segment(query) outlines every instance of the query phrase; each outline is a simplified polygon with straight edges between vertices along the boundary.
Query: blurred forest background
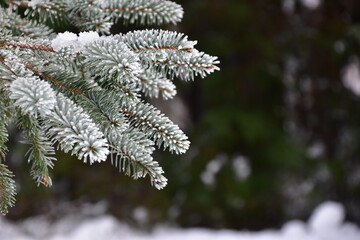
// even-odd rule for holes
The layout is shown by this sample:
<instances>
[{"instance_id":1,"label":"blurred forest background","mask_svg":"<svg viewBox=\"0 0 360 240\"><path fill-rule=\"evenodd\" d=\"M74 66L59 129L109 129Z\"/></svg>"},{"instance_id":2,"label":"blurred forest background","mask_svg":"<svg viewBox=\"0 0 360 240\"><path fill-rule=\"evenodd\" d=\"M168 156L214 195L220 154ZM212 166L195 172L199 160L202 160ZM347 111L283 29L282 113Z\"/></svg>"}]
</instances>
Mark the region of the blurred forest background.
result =
<instances>
[{"instance_id":1,"label":"blurred forest background","mask_svg":"<svg viewBox=\"0 0 360 240\"><path fill-rule=\"evenodd\" d=\"M163 29L175 30L187 34L190 40L198 40L197 48L219 57L221 70L204 79L197 78L194 82L187 83L176 81L178 88L178 97L169 101L155 100L155 104L160 108L189 135L192 144L190 150L184 155L178 156L158 151L154 156L164 168L170 184L163 190L159 191L149 185L148 179L135 181L125 176L109 163L87 165L60 152L53 173L54 186L49 189L37 186L28 174L29 165L23 159L27 147L18 143L20 136L13 134L10 144L10 153L8 163L15 174L19 186L16 206L10 209L8 218L17 219L43 213L58 215L51 210L59 203L71 201L76 204L104 201L108 204L108 212L131 224L147 227L160 222L175 223L185 227L196 226L219 228L249 229L253 230L280 226L284 221L295 218L306 219L317 204L326 200L333 200L344 203L349 221L360 223L360 0L176 0L183 6L185 13L183 21L177 26L162 26ZM140 28L136 26L125 27L120 22L113 30L113 34Z\"/></svg>"}]
</instances>

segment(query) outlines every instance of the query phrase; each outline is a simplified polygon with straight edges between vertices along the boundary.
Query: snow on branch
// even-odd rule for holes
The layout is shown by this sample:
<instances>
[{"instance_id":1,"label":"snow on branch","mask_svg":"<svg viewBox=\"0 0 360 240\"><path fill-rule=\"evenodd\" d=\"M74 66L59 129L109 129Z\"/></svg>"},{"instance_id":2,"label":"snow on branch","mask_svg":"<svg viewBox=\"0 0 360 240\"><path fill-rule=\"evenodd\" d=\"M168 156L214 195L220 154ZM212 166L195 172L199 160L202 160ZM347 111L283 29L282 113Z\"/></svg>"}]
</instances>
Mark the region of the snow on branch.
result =
<instances>
[{"instance_id":1,"label":"snow on branch","mask_svg":"<svg viewBox=\"0 0 360 240\"><path fill-rule=\"evenodd\" d=\"M163 169L152 157L155 147L167 149L177 154L184 154L190 146L190 142L182 130L160 111L146 101L147 97L170 99L176 95L176 88L172 80L177 77L183 80L192 80L197 75L204 77L218 69L218 59L195 49L196 41L190 41L185 34L172 31L156 30L133 31L123 34L111 35L110 30L114 23L121 19L125 23L131 23L152 25L159 24L177 23L183 18L183 9L178 3L166 0L31 0L3 0L0 10L0 207L3 214L14 202L15 191L12 174L3 163L7 152L6 142L8 137L6 125L15 120L30 146L26 157L31 165L30 173L36 183L51 186L50 170L53 166L55 146L74 155L79 159L90 163L106 161L108 156L121 171L135 179L149 176L152 185L159 189L165 187L167 183ZM59 27L75 30L78 34L66 31L55 35Z\"/></svg>"}]
</instances>

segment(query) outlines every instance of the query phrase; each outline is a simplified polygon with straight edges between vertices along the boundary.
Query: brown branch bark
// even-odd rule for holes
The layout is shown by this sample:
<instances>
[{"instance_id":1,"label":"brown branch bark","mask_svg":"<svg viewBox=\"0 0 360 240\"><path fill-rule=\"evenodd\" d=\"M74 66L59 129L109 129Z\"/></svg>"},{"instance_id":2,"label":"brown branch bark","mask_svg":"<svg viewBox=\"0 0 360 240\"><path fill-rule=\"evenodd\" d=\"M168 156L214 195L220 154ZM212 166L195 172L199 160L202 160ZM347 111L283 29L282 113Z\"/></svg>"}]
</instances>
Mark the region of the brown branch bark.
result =
<instances>
[{"instance_id":1,"label":"brown branch bark","mask_svg":"<svg viewBox=\"0 0 360 240\"><path fill-rule=\"evenodd\" d=\"M0 47L9 46L9 47L29 49L36 50L46 51L51 52L55 52L55 51L52 47L48 46L40 45L31 44L13 43L0 43Z\"/></svg>"},{"instance_id":2,"label":"brown branch bark","mask_svg":"<svg viewBox=\"0 0 360 240\"><path fill-rule=\"evenodd\" d=\"M173 46L165 46L161 47L148 48L136 49L132 50L137 53L142 51L145 50L150 50L148 51L155 50L171 50L182 51L190 53L192 52L193 48L189 48L179 49Z\"/></svg>"},{"instance_id":3,"label":"brown branch bark","mask_svg":"<svg viewBox=\"0 0 360 240\"><path fill-rule=\"evenodd\" d=\"M79 95L83 95L84 94L83 92L73 88L61 82L49 75L38 70L32 66L24 62L21 63L24 64L25 67L37 75L43 77L43 78L48 80L56 84L57 85L67 89L68 90Z\"/></svg>"},{"instance_id":4,"label":"brown branch bark","mask_svg":"<svg viewBox=\"0 0 360 240\"><path fill-rule=\"evenodd\" d=\"M166 60L164 61L154 61L152 62L165 65L168 64L173 64L179 66L189 66L191 68L195 68L210 69L214 69L215 67L214 65L206 66L195 64L187 64L187 63L185 64L173 61Z\"/></svg>"}]
</instances>

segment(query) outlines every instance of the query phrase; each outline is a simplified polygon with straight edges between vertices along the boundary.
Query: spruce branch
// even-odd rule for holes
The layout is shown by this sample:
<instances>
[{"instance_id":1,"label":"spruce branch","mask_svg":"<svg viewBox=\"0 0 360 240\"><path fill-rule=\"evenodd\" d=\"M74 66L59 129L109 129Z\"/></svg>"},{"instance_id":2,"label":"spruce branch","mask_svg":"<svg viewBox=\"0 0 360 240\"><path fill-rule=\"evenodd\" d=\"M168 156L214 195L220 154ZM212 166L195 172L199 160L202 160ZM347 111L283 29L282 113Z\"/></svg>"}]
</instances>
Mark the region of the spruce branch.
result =
<instances>
[{"instance_id":1,"label":"spruce branch","mask_svg":"<svg viewBox=\"0 0 360 240\"><path fill-rule=\"evenodd\" d=\"M55 145L65 152L69 152L85 162L91 163L105 161L110 154L113 163L121 171L135 179L149 176L152 184L159 189L163 188L167 183L163 170L152 157L155 147L167 149L178 154L186 153L190 143L186 135L168 118L153 106L145 102L146 97L161 97L168 100L176 95L176 88L172 80L177 77L183 80L191 80L197 75L204 77L217 69L218 59L195 49L196 41L189 41L187 36L181 33L161 30L149 30L135 31L117 35L102 36L98 34L109 35L112 24L121 19L126 23L149 24L179 23L183 15L183 7L169 0L53 0L4 0L0 11L0 163L4 161L7 150L6 143L8 135L6 127L8 123L16 119L30 146L27 156L31 166L31 175L39 185L51 186L50 170L53 166ZM13 204L15 192L11 174L4 165L0 165L0 200L2 212L6 212L8 207ZM69 23L81 31L95 30L77 34L68 32L60 33L55 37L53 28L65 22Z\"/></svg>"},{"instance_id":2,"label":"spruce branch","mask_svg":"<svg viewBox=\"0 0 360 240\"><path fill-rule=\"evenodd\" d=\"M97 92L90 92L85 99L85 97L79 99L81 103L93 119L97 122L101 122L100 128L105 135L109 142L112 163L119 168L119 170L124 172L135 179L149 175L152 183L158 188L163 188L166 184L166 179L162 174L163 172L157 162L153 162L151 155L154 149L152 146L153 142L147 139L144 134L131 130L125 119L118 112L113 109L106 108L107 105L113 105L103 96L102 96Z\"/></svg>"},{"instance_id":3,"label":"spruce branch","mask_svg":"<svg viewBox=\"0 0 360 240\"><path fill-rule=\"evenodd\" d=\"M26 143L31 145L26 155L28 156L28 162L32 163L31 170L31 175L38 185L42 184L47 187L51 187L52 181L49 172L49 168L53 168L54 164L52 162L56 160L54 156L55 151L50 140L47 138L42 126L39 122L34 116L28 115L19 114L18 119L18 125L25 133L27 139Z\"/></svg>"},{"instance_id":4,"label":"spruce branch","mask_svg":"<svg viewBox=\"0 0 360 240\"><path fill-rule=\"evenodd\" d=\"M24 1L8 0L4 0L7 2L17 8L21 8L25 9L24 14L29 18L34 18L43 23L49 22L55 25L60 25L60 23L68 23L69 21L67 16L66 5L63 1L56 0L48 1Z\"/></svg>"},{"instance_id":5,"label":"spruce branch","mask_svg":"<svg viewBox=\"0 0 360 240\"><path fill-rule=\"evenodd\" d=\"M91 117L95 122L100 123L98 125L102 132L106 135L110 132L123 132L130 128L130 126L127 121L124 117L117 109L111 106L116 105L115 101L117 94L109 92L107 96L103 94L99 91L91 91L86 94L86 96L82 96L77 98L79 103L83 108L87 112L88 112Z\"/></svg>"},{"instance_id":6,"label":"spruce branch","mask_svg":"<svg viewBox=\"0 0 360 240\"><path fill-rule=\"evenodd\" d=\"M188 37L182 33L172 32L173 31L156 30L139 30L130 32L122 36L121 39L128 45L130 49L137 53L142 52L167 50L191 53L195 46L197 42L195 41L188 41Z\"/></svg>"},{"instance_id":7,"label":"spruce branch","mask_svg":"<svg viewBox=\"0 0 360 240\"><path fill-rule=\"evenodd\" d=\"M154 143L152 140L148 139L146 135L142 132L135 128L130 127L123 132L121 133L141 148L141 151L145 152L149 154L152 154L154 151L155 150Z\"/></svg>"},{"instance_id":8,"label":"spruce branch","mask_svg":"<svg viewBox=\"0 0 360 240\"><path fill-rule=\"evenodd\" d=\"M111 40L100 40L86 46L83 52L83 56L85 57L84 64L88 66L89 70L95 74L100 76L103 81L114 81L121 85L133 84L132 83L137 81L137 76L142 70L137 55L132 52L125 44L120 42L115 41Z\"/></svg>"},{"instance_id":9,"label":"spruce branch","mask_svg":"<svg viewBox=\"0 0 360 240\"><path fill-rule=\"evenodd\" d=\"M53 83L58 86L76 94L80 95L84 93L83 92L66 84L50 75L37 69L33 66L24 62L20 62L25 66L25 68L29 70L38 76L42 77L44 79L48 80L48 81ZM59 73L62 75L65 73Z\"/></svg>"},{"instance_id":10,"label":"spruce branch","mask_svg":"<svg viewBox=\"0 0 360 240\"><path fill-rule=\"evenodd\" d=\"M3 0L6 2L15 6L25 8L32 8L47 11L51 10L49 11L61 12L65 13L65 11L61 9L55 7L55 6L54 2L55 2L60 3L62 2L57 1L50 2L52 1L27 1L9 0Z\"/></svg>"},{"instance_id":11,"label":"spruce branch","mask_svg":"<svg viewBox=\"0 0 360 240\"><path fill-rule=\"evenodd\" d=\"M100 128L107 138L110 146L111 161L115 166L119 167L119 170L132 177L135 179L149 175L152 183L156 187L160 189L166 185L166 179L162 174L163 172L158 163L153 161L151 155L154 151L153 142L147 138L143 133L131 128L127 121L116 109L107 107L113 105L114 103L109 102L109 99L114 99L115 95L105 97L98 92L90 92L87 96L80 99L81 105L89 112L91 117L97 122L101 122Z\"/></svg>"},{"instance_id":12,"label":"spruce branch","mask_svg":"<svg viewBox=\"0 0 360 240\"><path fill-rule=\"evenodd\" d=\"M79 0L75 1L68 1L67 11L68 11L71 23L83 31L92 31L94 30L100 33L110 34L110 29L113 24L113 19L109 13L105 13L104 9L101 9L97 1L89 0Z\"/></svg>"},{"instance_id":13,"label":"spruce branch","mask_svg":"<svg viewBox=\"0 0 360 240\"><path fill-rule=\"evenodd\" d=\"M29 78L19 77L11 83L9 89L11 93L10 98L14 100L14 105L20 107L25 114L31 114L35 116L35 117L39 114L43 116L50 114L55 104L55 93L51 87L50 84L45 81L39 79L35 77Z\"/></svg>"},{"instance_id":14,"label":"spruce branch","mask_svg":"<svg viewBox=\"0 0 360 240\"><path fill-rule=\"evenodd\" d=\"M145 133L149 137L153 139L156 143L159 148L162 144L164 148L169 148L170 152L174 152L177 154L181 154L186 152L189 147L190 143L186 135L180 130L178 126L174 124L171 120L150 104L139 101L129 105L119 107L120 110L129 117L131 124Z\"/></svg>"},{"instance_id":15,"label":"spruce branch","mask_svg":"<svg viewBox=\"0 0 360 240\"><path fill-rule=\"evenodd\" d=\"M170 23L175 24L181 20L183 16L183 10L181 6L173 2L164 0L114 0L110 1L100 1L102 10L108 11L116 19L123 18L125 22L133 23L146 24L157 24Z\"/></svg>"},{"instance_id":16,"label":"spruce branch","mask_svg":"<svg viewBox=\"0 0 360 240\"><path fill-rule=\"evenodd\" d=\"M163 175L164 172L157 162L152 159L151 155L152 151L146 151L129 133L117 134L119 133L109 133L108 140L109 138L111 146L112 152L112 163L127 175L131 176L136 179L143 177L150 176L151 182L157 189L161 189L167 185L167 179Z\"/></svg>"},{"instance_id":17,"label":"spruce branch","mask_svg":"<svg viewBox=\"0 0 360 240\"><path fill-rule=\"evenodd\" d=\"M6 143L8 140L8 133L6 127L6 116L5 109L3 105L4 104L0 104L0 163L3 163L5 160L6 154L8 150Z\"/></svg>"},{"instance_id":18,"label":"spruce branch","mask_svg":"<svg viewBox=\"0 0 360 240\"><path fill-rule=\"evenodd\" d=\"M150 64L151 64L163 74L169 74L172 78L177 77L181 79L186 81L193 80L195 76L199 76L203 78L216 70L220 69L215 65L219 63L216 57L211 56L202 52L194 51L193 50L192 54L186 55L182 55L174 54L168 55L166 59L157 60L153 60Z\"/></svg>"},{"instance_id":19,"label":"spruce branch","mask_svg":"<svg viewBox=\"0 0 360 240\"><path fill-rule=\"evenodd\" d=\"M1 78L0 78L2 86L3 88L4 83L7 82L11 82L17 74L13 71L5 61L5 59L0 55L0 66Z\"/></svg>"},{"instance_id":20,"label":"spruce branch","mask_svg":"<svg viewBox=\"0 0 360 240\"><path fill-rule=\"evenodd\" d=\"M201 52L194 48L197 42L188 40L188 37L183 34L169 31L157 30L143 30L141 31L134 31L121 36L117 36L116 38L126 43L126 45L138 55L145 68L155 68L163 75L170 75L172 78L177 77L183 80L192 80L198 75L204 78L206 75L220 69L216 66L219 62L217 58Z\"/></svg>"},{"instance_id":21,"label":"spruce branch","mask_svg":"<svg viewBox=\"0 0 360 240\"><path fill-rule=\"evenodd\" d=\"M105 139L103 134L89 116L84 111L81 107L77 106L74 102L68 99L61 94L58 94L55 106L52 114L48 115L46 119L48 128L47 130L49 138L59 142L61 150L65 152L71 151L71 154L74 154L85 162L89 160L90 164L97 162L105 161L108 154L109 153L107 140Z\"/></svg>"},{"instance_id":22,"label":"spruce branch","mask_svg":"<svg viewBox=\"0 0 360 240\"><path fill-rule=\"evenodd\" d=\"M177 93L176 88L172 81L163 76L162 74L153 70L147 69L138 76L141 86L141 90L144 94L145 96L158 98L161 95L163 99L167 100L168 99L172 99L176 94Z\"/></svg>"},{"instance_id":23,"label":"spruce branch","mask_svg":"<svg viewBox=\"0 0 360 240\"><path fill-rule=\"evenodd\" d=\"M6 29L9 30L15 35L19 36L24 35L35 39L40 38L44 38L44 36L51 38L54 35L53 30L44 24L35 21L22 18L19 15L15 14L8 14L5 9L1 8L0 9L0 28Z\"/></svg>"},{"instance_id":24,"label":"spruce branch","mask_svg":"<svg viewBox=\"0 0 360 240\"><path fill-rule=\"evenodd\" d=\"M0 212L5 215L8 211L8 208L14 206L15 202L16 189L15 182L13 179L13 175L11 171L9 170L8 169L6 165L0 163Z\"/></svg>"}]
</instances>

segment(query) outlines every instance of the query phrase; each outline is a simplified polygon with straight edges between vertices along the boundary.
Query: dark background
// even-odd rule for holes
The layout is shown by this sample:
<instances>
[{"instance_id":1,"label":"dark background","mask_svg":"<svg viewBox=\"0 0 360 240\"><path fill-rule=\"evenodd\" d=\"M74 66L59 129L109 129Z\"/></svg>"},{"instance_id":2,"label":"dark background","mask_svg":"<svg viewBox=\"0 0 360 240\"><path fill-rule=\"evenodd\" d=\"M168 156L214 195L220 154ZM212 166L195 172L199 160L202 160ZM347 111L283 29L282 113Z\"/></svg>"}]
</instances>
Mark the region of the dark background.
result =
<instances>
[{"instance_id":1,"label":"dark background","mask_svg":"<svg viewBox=\"0 0 360 240\"><path fill-rule=\"evenodd\" d=\"M197 49L219 57L221 70L204 79L197 78L194 82L176 82L178 89L178 98L168 101L153 101L158 106L187 132L192 143L190 150L184 155L179 156L157 151L154 157L164 168L170 184L163 190L159 191L151 187L148 179L134 181L125 176L109 163L88 165L59 152L53 173L54 186L49 189L42 186L37 187L28 174L29 166L24 160L25 146L15 143L20 136L12 134L9 165L15 174L18 185L17 205L9 210L8 218L15 219L51 212L58 203L70 201L74 204L103 201L108 202L108 212L131 224L136 224L146 227L164 221L176 223L183 227L202 226L215 228L256 229L278 227L287 220L296 218L306 220L315 206L323 201L330 200L341 202L346 208L348 220L360 223L360 97L343 85L342 76L347 65L360 57L360 1L324 0L318 8L312 9L295 0L293 8L285 8L283 1L271 0L179 0L185 11L184 20L177 26L162 26L161 28L184 32L192 40L198 40ZM140 28L135 26L124 27L120 24L113 29L114 33ZM140 221L137 217L142 210L147 211L147 218Z\"/></svg>"}]
</instances>

